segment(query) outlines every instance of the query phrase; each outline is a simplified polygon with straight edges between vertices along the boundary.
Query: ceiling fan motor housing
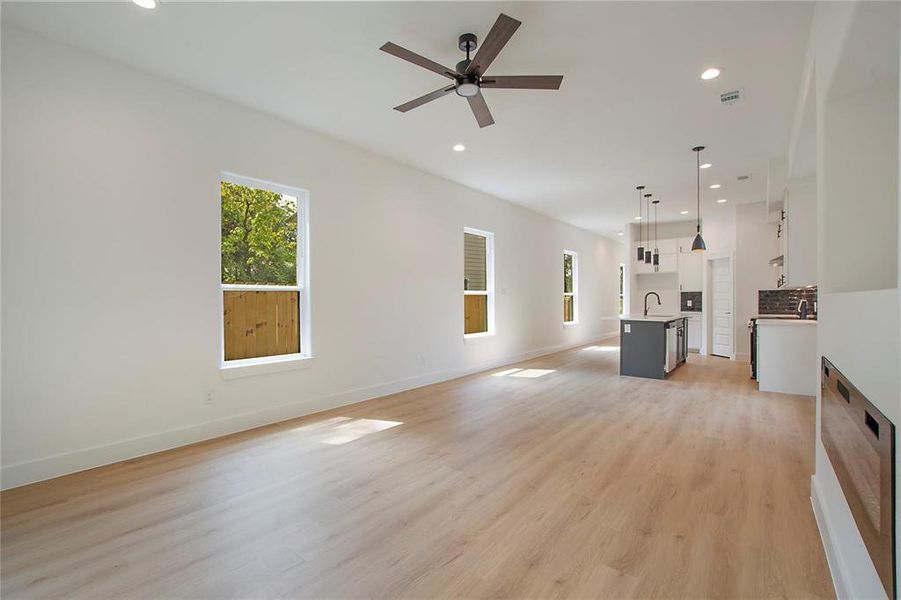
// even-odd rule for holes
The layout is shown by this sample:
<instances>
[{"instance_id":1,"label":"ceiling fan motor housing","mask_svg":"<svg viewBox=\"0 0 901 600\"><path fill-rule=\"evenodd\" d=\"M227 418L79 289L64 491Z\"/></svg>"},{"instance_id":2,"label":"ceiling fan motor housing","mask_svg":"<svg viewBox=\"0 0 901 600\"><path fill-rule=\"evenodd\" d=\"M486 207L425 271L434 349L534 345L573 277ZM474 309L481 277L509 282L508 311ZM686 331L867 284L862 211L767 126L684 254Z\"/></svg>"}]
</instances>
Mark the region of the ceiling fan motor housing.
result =
<instances>
[{"instance_id":1,"label":"ceiling fan motor housing","mask_svg":"<svg viewBox=\"0 0 901 600\"><path fill-rule=\"evenodd\" d=\"M477 43L477 36L472 33L464 33L459 36L458 44L459 50L466 52L470 52L476 49Z\"/></svg>"}]
</instances>

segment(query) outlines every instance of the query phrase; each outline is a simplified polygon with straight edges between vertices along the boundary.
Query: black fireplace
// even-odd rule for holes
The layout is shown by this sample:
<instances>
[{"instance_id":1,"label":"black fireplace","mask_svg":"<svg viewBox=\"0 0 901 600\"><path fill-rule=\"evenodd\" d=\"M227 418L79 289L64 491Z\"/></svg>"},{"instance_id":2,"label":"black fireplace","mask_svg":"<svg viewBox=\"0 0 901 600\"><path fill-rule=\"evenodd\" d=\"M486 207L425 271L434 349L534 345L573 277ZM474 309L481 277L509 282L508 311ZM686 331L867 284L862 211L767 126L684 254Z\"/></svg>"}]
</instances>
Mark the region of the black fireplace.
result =
<instances>
[{"instance_id":1,"label":"black fireplace","mask_svg":"<svg viewBox=\"0 0 901 600\"><path fill-rule=\"evenodd\" d=\"M821 378L822 390L822 437L825 448L868 552L889 598L896 598L894 530L895 522L895 470L894 425L870 402L853 385L829 360L823 357Z\"/></svg>"}]
</instances>

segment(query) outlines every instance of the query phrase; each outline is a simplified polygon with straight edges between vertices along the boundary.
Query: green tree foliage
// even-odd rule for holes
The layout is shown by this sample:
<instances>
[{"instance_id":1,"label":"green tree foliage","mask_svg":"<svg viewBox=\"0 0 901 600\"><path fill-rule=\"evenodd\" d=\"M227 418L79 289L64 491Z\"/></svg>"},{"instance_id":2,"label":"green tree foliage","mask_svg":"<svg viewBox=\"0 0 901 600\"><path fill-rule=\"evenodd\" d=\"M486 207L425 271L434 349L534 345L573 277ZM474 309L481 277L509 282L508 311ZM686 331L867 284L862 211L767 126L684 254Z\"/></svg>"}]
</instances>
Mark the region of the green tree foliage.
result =
<instances>
[{"instance_id":1,"label":"green tree foliage","mask_svg":"<svg viewBox=\"0 0 901 600\"><path fill-rule=\"evenodd\" d=\"M222 213L222 283L251 284L292 285L297 284L297 206L296 199L272 192L230 183L221 182Z\"/></svg>"},{"instance_id":2,"label":"green tree foliage","mask_svg":"<svg viewBox=\"0 0 901 600\"><path fill-rule=\"evenodd\" d=\"M564 272L564 292L569 293L573 292L573 257L569 254L564 254L563 260Z\"/></svg>"}]
</instances>

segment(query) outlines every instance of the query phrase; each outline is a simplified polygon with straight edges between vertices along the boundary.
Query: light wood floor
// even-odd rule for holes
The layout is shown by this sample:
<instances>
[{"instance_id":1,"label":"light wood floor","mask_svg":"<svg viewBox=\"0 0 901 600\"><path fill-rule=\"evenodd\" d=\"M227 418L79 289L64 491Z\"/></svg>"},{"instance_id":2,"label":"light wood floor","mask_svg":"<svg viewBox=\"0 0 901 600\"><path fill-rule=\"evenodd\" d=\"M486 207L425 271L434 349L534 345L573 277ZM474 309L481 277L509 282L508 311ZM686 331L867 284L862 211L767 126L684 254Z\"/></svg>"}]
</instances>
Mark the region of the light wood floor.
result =
<instances>
[{"instance_id":1,"label":"light wood floor","mask_svg":"<svg viewBox=\"0 0 901 600\"><path fill-rule=\"evenodd\" d=\"M567 351L515 366L554 371L534 378L479 374L208 442L2 493L2 598L34 597L135 598L360 598L364 597L647 598L833 598L833 593L808 496L813 453L814 406L812 398L758 393L748 378L748 365L695 355L666 382L618 377L618 352L606 349Z\"/></svg>"}]
</instances>

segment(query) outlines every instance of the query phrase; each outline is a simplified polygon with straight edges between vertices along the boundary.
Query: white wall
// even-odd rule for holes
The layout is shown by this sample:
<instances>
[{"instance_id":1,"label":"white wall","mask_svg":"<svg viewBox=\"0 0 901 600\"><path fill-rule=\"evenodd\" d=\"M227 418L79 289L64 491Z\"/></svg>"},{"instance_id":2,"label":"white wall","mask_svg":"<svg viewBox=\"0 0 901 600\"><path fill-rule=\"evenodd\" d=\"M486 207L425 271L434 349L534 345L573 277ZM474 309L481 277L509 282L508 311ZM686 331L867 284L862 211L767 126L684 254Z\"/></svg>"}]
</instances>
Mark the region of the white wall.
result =
<instances>
[{"instance_id":1,"label":"white wall","mask_svg":"<svg viewBox=\"0 0 901 600\"><path fill-rule=\"evenodd\" d=\"M274 118L8 27L2 34L2 171L2 310L2 446L3 484L7 487L422 384L589 341L617 330L617 277L622 245ZM222 170L310 190L313 365L307 369L224 381L219 371L219 175ZM464 225L496 233L497 336L463 342L462 265ZM580 325L562 326L562 250L579 251ZM213 404L203 401L213 391Z\"/></svg>"},{"instance_id":2,"label":"white wall","mask_svg":"<svg viewBox=\"0 0 901 600\"><path fill-rule=\"evenodd\" d=\"M767 222L767 208L765 202L735 205L735 231L736 237L735 250L735 351L737 360L748 361L750 357L750 340L746 325L750 318L758 314L758 291L762 289L776 289L776 271L768 262L777 255L776 224Z\"/></svg>"},{"instance_id":3,"label":"white wall","mask_svg":"<svg viewBox=\"0 0 901 600\"><path fill-rule=\"evenodd\" d=\"M901 15L898 3L818 3L815 11L809 56L816 68L817 141L818 313L818 354L827 357L874 405L899 427L901 423L901 377L899 373L901 326L898 286L898 97ZM886 598L824 448L820 431L820 401L818 396L816 458L811 497L839 598ZM897 479L896 498L901 492L901 479ZM901 468L901 460L896 452L896 470Z\"/></svg>"}]
</instances>

